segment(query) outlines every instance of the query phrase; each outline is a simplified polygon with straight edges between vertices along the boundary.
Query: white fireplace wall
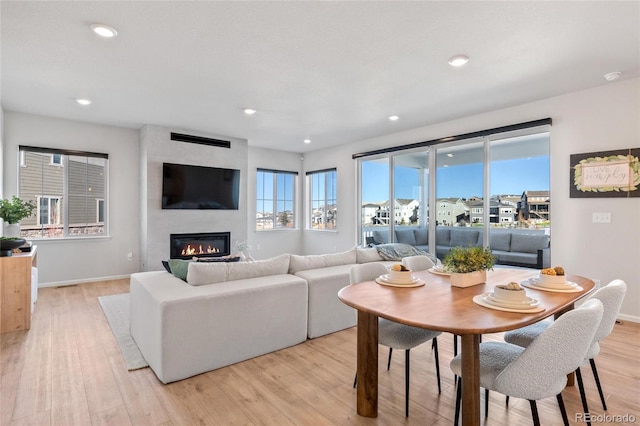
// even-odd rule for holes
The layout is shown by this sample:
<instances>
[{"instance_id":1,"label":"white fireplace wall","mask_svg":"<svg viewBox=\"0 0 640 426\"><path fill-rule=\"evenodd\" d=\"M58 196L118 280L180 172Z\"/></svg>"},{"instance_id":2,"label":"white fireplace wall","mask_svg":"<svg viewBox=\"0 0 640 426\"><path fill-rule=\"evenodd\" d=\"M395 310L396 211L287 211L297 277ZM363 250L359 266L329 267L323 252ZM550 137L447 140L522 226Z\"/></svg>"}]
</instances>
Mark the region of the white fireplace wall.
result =
<instances>
[{"instance_id":1,"label":"white fireplace wall","mask_svg":"<svg viewBox=\"0 0 640 426\"><path fill-rule=\"evenodd\" d=\"M231 252L237 241L247 241L247 193L248 171L248 145L247 140L189 130L168 128L146 124L140 131L141 207L141 267L143 271L158 270L162 269L161 261L169 258L169 237L170 233L231 232ZM162 173L162 166L165 162L212 167L221 167L241 170L239 206L239 210L165 210L161 209ZM231 149L170 140L171 132L231 141Z\"/></svg>"}]
</instances>

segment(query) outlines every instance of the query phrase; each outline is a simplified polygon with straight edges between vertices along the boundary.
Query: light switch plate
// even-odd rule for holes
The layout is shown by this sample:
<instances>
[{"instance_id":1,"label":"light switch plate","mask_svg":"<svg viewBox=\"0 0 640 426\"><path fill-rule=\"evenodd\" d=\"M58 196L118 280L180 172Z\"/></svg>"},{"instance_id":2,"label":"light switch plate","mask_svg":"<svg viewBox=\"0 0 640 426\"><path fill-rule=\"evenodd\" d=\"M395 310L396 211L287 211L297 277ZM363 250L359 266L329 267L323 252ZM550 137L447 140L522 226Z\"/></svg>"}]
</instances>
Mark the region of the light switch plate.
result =
<instances>
[{"instance_id":1,"label":"light switch plate","mask_svg":"<svg viewBox=\"0 0 640 426\"><path fill-rule=\"evenodd\" d=\"M609 212L595 212L593 213L592 214L592 222L595 223L611 223L611 213Z\"/></svg>"}]
</instances>

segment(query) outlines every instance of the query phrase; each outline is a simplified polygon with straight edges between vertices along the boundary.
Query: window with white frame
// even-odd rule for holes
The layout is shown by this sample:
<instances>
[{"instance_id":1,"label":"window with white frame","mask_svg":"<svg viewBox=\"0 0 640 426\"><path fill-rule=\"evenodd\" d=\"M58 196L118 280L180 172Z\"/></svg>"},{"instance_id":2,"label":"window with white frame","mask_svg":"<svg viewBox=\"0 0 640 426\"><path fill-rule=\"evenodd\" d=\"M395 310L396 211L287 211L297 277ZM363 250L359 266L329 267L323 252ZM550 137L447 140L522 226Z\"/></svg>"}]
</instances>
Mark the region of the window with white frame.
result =
<instances>
[{"instance_id":1,"label":"window with white frame","mask_svg":"<svg viewBox=\"0 0 640 426\"><path fill-rule=\"evenodd\" d=\"M25 146L20 146L19 195L23 200L35 202L37 214L21 221L21 233L23 237L41 239L107 235L106 209L107 205L108 155L104 154Z\"/></svg>"},{"instance_id":2,"label":"window with white frame","mask_svg":"<svg viewBox=\"0 0 640 426\"><path fill-rule=\"evenodd\" d=\"M309 205L308 228L316 230L335 230L337 226L337 168L317 171L307 172L308 185L309 191Z\"/></svg>"},{"instance_id":3,"label":"window with white frame","mask_svg":"<svg viewBox=\"0 0 640 426\"><path fill-rule=\"evenodd\" d=\"M61 221L61 208L60 202L61 198L59 197L37 196L38 200L36 212L37 218L37 223L40 225L60 225Z\"/></svg>"},{"instance_id":4,"label":"window with white frame","mask_svg":"<svg viewBox=\"0 0 640 426\"><path fill-rule=\"evenodd\" d=\"M104 218L104 209L105 203L104 199L96 199L96 222L99 223L104 223L105 219Z\"/></svg>"},{"instance_id":5,"label":"window with white frame","mask_svg":"<svg viewBox=\"0 0 640 426\"><path fill-rule=\"evenodd\" d=\"M296 227L295 196L295 192L297 176L297 172L263 169L258 169L256 177L257 178L256 187L256 230L260 231L269 230L273 230L292 229Z\"/></svg>"}]
</instances>

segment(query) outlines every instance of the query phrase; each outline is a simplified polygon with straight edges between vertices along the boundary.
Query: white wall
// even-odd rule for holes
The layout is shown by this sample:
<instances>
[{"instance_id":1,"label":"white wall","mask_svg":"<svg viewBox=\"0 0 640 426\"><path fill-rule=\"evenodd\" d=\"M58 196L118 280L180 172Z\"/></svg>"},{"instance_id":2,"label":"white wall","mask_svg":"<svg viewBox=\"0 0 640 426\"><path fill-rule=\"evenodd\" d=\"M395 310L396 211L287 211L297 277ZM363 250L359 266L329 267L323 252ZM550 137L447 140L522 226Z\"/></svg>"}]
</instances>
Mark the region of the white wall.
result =
<instances>
[{"instance_id":1,"label":"white wall","mask_svg":"<svg viewBox=\"0 0 640 426\"><path fill-rule=\"evenodd\" d=\"M294 153L256 148L249 148L249 172L247 206L248 204L248 218L247 225L248 241L251 255L256 259L263 259L275 256L282 253L302 253L302 238L304 226L303 206L304 186L304 177L302 155L298 153ZM261 231L256 231L255 227L256 207L256 174L258 168L272 169L286 171L298 171L295 209L297 213L296 219L297 229L293 230Z\"/></svg>"},{"instance_id":2,"label":"white wall","mask_svg":"<svg viewBox=\"0 0 640 426\"><path fill-rule=\"evenodd\" d=\"M107 153L109 157L109 197L108 212L110 236L100 238L34 241L38 246L38 265L40 286L95 280L105 277L124 276L139 270L139 195L138 150L139 134L137 130L98 125L5 111L4 116L4 154L3 187L5 198L18 193L18 145L25 145ZM128 261L126 255L133 252L133 261Z\"/></svg>"},{"instance_id":3,"label":"white wall","mask_svg":"<svg viewBox=\"0 0 640 426\"><path fill-rule=\"evenodd\" d=\"M142 270L162 270L161 261L169 258L169 234L174 233L217 232L231 232L231 249L237 241L247 241L247 184L249 177L247 170L248 145L246 140L181 129L170 129L157 126L146 125L140 132L140 166L144 173L140 177L140 192L145 196L140 198L139 214L141 226L140 230L142 254ZM161 209L162 165L165 162L212 167L232 168L241 170L239 210L165 210ZM230 149L175 141L170 140L170 132L180 133L231 141Z\"/></svg>"},{"instance_id":4,"label":"white wall","mask_svg":"<svg viewBox=\"0 0 640 426\"><path fill-rule=\"evenodd\" d=\"M4 171L3 167L4 167L3 163L4 153L4 111L0 106L0 199L4 198L3 194L4 194L3 188L4 184ZM0 235L2 235L3 230L0 230Z\"/></svg>"},{"instance_id":5,"label":"white wall","mask_svg":"<svg viewBox=\"0 0 640 426\"><path fill-rule=\"evenodd\" d=\"M475 131L549 117L554 121L551 130L551 198L552 245L551 256L553 265L563 265L569 272L601 280L604 285L617 277L627 281L629 289L621 310L621 317L640 322L640 198L569 198L569 158L570 154L640 147L640 79L633 79L609 84L593 89L561 96L537 102L408 131L337 146L330 149L305 154L305 167L318 169L338 167L338 202L340 213L337 233L305 232L303 238L303 253L316 253L340 251L353 246L356 240L355 220L356 216L356 169L352 154L382 148L430 140ZM591 220L593 212L612 212L611 224L594 224Z\"/></svg>"}]
</instances>

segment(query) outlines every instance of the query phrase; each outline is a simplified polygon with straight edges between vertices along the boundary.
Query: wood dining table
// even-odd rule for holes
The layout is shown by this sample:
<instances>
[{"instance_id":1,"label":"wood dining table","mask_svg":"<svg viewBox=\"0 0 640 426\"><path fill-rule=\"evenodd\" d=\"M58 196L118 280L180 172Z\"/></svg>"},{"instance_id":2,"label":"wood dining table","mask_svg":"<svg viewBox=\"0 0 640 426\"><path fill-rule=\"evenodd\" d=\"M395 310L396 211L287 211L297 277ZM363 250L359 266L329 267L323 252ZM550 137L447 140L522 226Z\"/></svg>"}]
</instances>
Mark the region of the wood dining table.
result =
<instances>
[{"instance_id":1,"label":"wood dining table","mask_svg":"<svg viewBox=\"0 0 640 426\"><path fill-rule=\"evenodd\" d=\"M407 325L461 335L462 379L462 424L466 425L480 425L480 372L479 353L480 339L483 334L508 331L534 323L551 316L558 316L574 307L574 303L594 290L595 284L589 278L568 274L566 280L580 286L582 290L575 292L555 292L526 288L526 294L540 302L539 306L545 309L540 312L508 312L481 306L473 301L474 296L492 292L493 286L513 282L520 283L539 276L540 271L533 269L500 267L487 272L486 283L463 288L451 286L449 276L428 271L416 271L411 274L426 284L415 287L396 287L379 284L375 281L368 281L347 286L339 291L338 296L341 301L357 310L357 414L366 417L377 417L378 401L378 317L384 318Z\"/></svg>"}]
</instances>

